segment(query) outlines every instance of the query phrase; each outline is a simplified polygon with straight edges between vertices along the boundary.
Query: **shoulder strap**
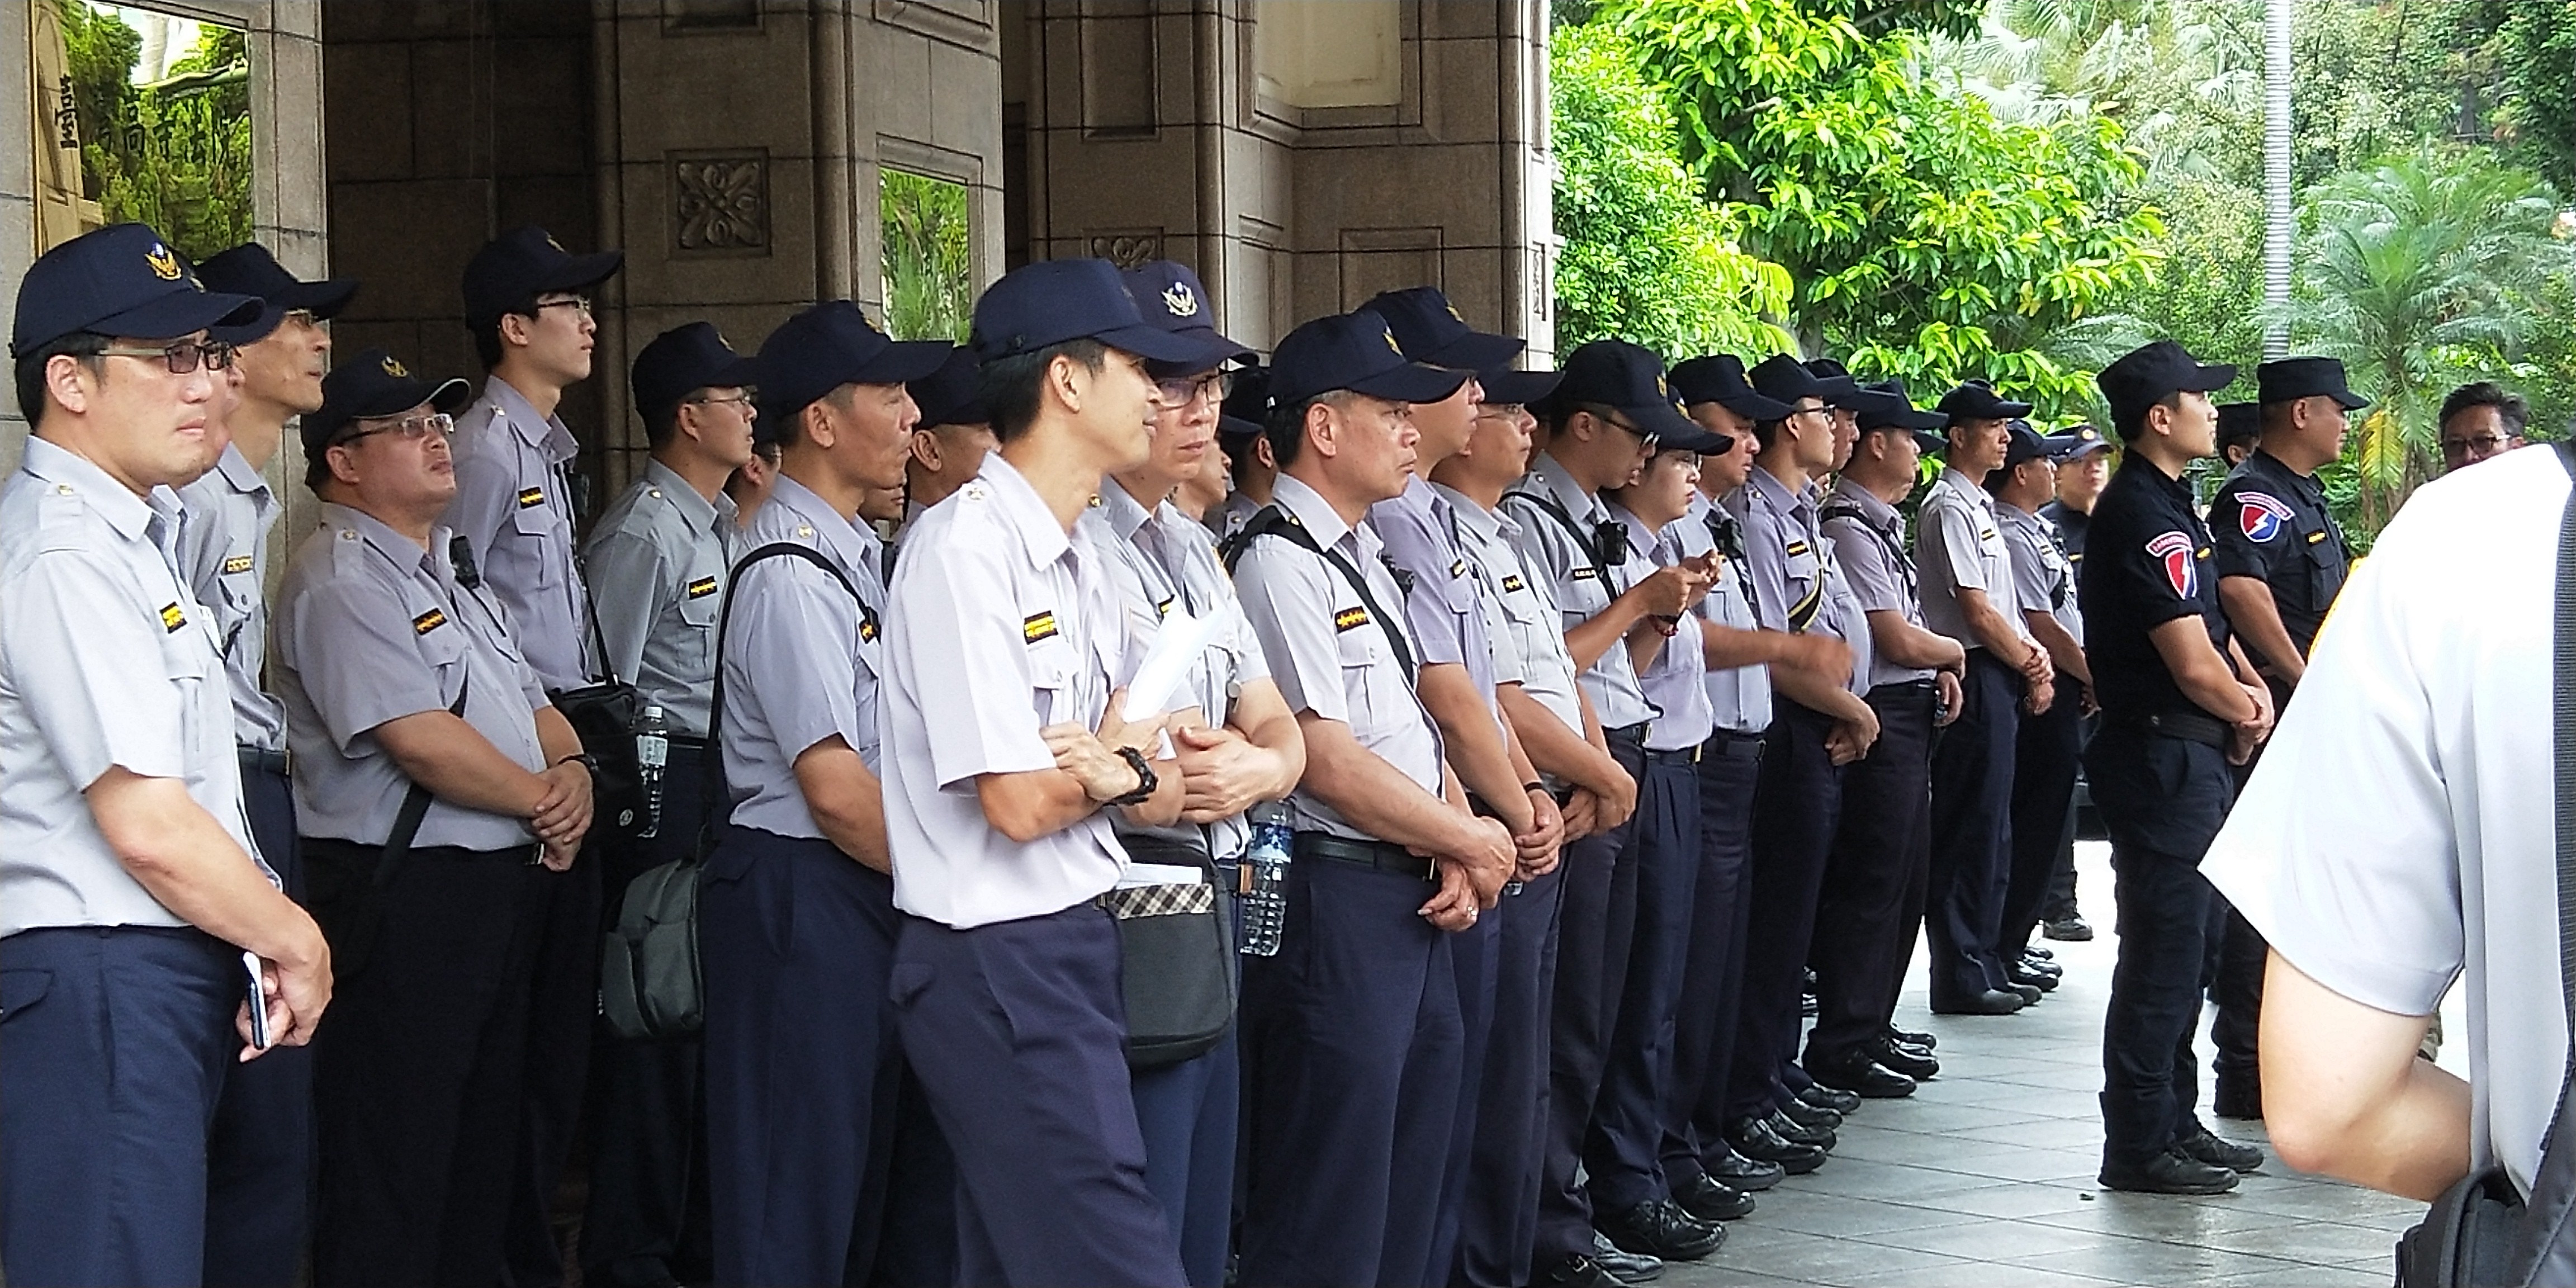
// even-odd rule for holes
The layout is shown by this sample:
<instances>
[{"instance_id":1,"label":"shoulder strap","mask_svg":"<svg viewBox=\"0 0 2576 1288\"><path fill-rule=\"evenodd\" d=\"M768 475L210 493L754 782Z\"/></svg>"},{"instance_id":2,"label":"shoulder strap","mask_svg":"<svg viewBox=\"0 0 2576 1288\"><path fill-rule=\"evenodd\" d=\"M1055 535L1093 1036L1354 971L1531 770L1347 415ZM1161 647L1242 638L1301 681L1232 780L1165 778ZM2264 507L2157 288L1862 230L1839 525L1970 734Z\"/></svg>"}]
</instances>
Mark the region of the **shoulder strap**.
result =
<instances>
[{"instance_id":1,"label":"shoulder strap","mask_svg":"<svg viewBox=\"0 0 2576 1288\"><path fill-rule=\"evenodd\" d=\"M1606 561L1602 556L1599 543L1593 535L1585 533L1564 505L1543 492L1532 490L1517 490L1506 494L1505 500L1517 498L1529 501L1551 517L1566 531L1573 542L1576 550L1584 554L1605 589L1615 596L1619 592Z\"/></svg>"},{"instance_id":2,"label":"shoulder strap","mask_svg":"<svg viewBox=\"0 0 2576 1288\"><path fill-rule=\"evenodd\" d=\"M725 784L719 747L725 698L723 658L735 593L746 570L758 563L778 557L800 558L823 570L848 593L860 611L863 628L875 620L875 613L845 574L816 549L796 542L778 541L754 549L733 564L728 571L724 596L720 606L702 786L706 806L707 834L701 837L700 850L703 855L713 830L713 821L721 815Z\"/></svg>"},{"instance_id":3,"label":"shoulder strap","mask_svg":"<svg viewBox=\"0 0 2576 1288\"><path fill-rule=\"evenodd\" d=\"M372 880L373 887L380 894L387 888L406 857L432 801L432 792L415 781L407 791L387 840L382 849ZM460 673L459 693L448 709L450 714L463 718L470 691L470 661Z\"/></svg>"},{"instance_id":4,"label":"shoulder strap","mask_svg":"<svg viewBox=\"0 0 2576 1288\"><path fill-rule=\"evenodd\" d=\"M1403 635L1402 624L1391 618L1376 600L1359 569L1336 552L1323 549L1295 518L1275 504L1263 508L1231 539L1222 555L1230 574L1252 541L1263 536L1279 536L1324 559L1339 571L1356 592L1366 610L1375 619L1387 637L1410 684L1416 672L1415 658Z\"/></svg>"}]
</instances>

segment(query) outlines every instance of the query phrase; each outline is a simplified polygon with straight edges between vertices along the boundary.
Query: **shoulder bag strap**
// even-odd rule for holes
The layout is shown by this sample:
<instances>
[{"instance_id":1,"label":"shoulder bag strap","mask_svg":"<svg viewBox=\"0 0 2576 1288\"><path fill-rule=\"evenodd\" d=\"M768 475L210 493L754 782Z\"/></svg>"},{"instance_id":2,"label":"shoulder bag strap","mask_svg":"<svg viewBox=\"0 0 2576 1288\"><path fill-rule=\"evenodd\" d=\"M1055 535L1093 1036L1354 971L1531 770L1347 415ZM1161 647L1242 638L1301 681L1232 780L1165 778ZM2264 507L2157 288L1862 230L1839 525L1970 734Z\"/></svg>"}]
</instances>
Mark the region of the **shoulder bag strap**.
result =
<instances>
[{"instance_id":1,"label":"shoulder bag strap","mask_svg":"<svg viewBox=\"0 0 2576 1288\"><path fill-rule=\"evenodd\" d=\"M757 563L780 557L800 558L823 570L848 593L860 611L863 625L874 620L876 614L846 575L816 549L796 542L782 541L759 546L735 562L728 571L724 596L720 606L709 717L706 734L701 788L707 822L700 838L699 851L702 857L711 844L715 821L721 814L725 787L720 750L720 742L725 691L723 659L735 594L744 572Z\"/></svg>"},{"instance_id":2,"label":"shoulder bag strap","mask_svg":"<svg viewBox=\"0 0 2576 1288\"><path fill-rule=\"evenodd\" d=\"M1620 592L1600 549L1600 543L1595 535L1585 533L1564 505L1551 496L1535 490L1509 492L1504 499L1520 498L1529 501L1554 519L1569 534L1577 551L1585 556L1606 590L1615 597Z\"/></svg>"},{"instance_id":3,"label":"shoulder bag strap","mask_svg":"<svg viewBox=\"0 0 2576 1288\"><path fill-rule=\"evenodd\" d=\"M379 896L388 888L407 855L432 801L432 792L415 781L408 789L379 858L372 880L373 891ZM470 658L460 676L459 694L447 710L456 717L463 719L470 691Z\"/></svg>"},{"instance_id":4,"label":"shoulder bag strap","mask_svg":"<svg viewBox=\"0 0 2576 1288\"><path fill-rule=\"evenodd\" d=\"M2532 1283L2568 1238L2571 1214L2576 1214L2576 1120L2569 1115L2570 1087L2576 1087L2576 487L2572 487L2560 527L2554 593L2551 660L2555 862L2560 985L2571 1041L2556 1108L2520 1226L2513 1262L2517 1283ZM2576 444L2562 442L2551 445L2576 485Z\"/></svg>"},{"instance_id":5,"label":"shoulder bag strap","mask_svg":"<svg viewBox=\"0 0 2576 1288\"><path fill-rule=\"evenodd\" d=\"M1373 596L1360 570L1335 551L1323 549L1298 521L1274 504L1257 513L1232 540L1232 548L1224 553L1229 573L1253 540L1263 536L1279 536L1320 557L1336 568L1357 594L1366 610L1380 625L1401 664L1410 686L1416 671L1415 657L1404 637L1402 625L1389 616Z\"/></svg>"}]
</instances>

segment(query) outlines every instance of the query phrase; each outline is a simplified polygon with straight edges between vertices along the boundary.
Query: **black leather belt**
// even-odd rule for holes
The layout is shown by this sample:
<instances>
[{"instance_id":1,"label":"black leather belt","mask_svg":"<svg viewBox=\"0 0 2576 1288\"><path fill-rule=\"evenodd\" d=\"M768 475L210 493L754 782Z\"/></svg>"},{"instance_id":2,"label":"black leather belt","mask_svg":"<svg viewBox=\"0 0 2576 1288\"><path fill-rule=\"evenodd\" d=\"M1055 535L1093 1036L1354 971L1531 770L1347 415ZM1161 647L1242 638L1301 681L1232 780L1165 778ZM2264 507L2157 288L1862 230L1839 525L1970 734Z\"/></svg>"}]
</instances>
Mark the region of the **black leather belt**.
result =
<instances>
[{"instance_id":1,"label":"black leather belt","mask_svg":"<svg viewBox=\"0 0 2576 1288\"><path fill-rule=\"evenodd\" d=\"M273 750L237 745L239 763L243 773L264 773L282 777L291 777L291 754L285 750Z\"/></svg>"},{"instance_id":2,"label":"black leather belt","mask_svg":"<svg viewBox=\"0 0 2576 1288\"><path fill-rule=\"evenodd\" d=\"M1917 679L1893 682L1872 687L1871 694L1887 691L1931 693L1936 691L1936 681L1930 678Z\"/></svg>"},{"instance_id":3,"label":"black leather belt","mask_svg":"<svg viewBox=\"0 0 2576 1288\"><path fill-rule=\"evenodd\" d=\"M2223 748L2228 745L2231 732L2229 726L2211 717L2187 713L2160 713L2141 716L2122 717L2113 722L2143 732Z\"/></svg>"},{"instance_id":4,"label":"black leather belt","mask_svg":"<svg viewBox=\"0 0 2576 1288\"><path fill-rule=\"evenodd\" d=\"M1642 721L1630 725L1604 729L1605 740L1623 742L1642 747L1643 739L1651 721Z\"/></svg>"},{"instance_id":5,"label":"black leather belt","mask_svg":"<svg viewBox=\"0 0 2576 1288\"><path fill-rule=\"evenodd\" d=\"M1646 749L1644 753L1645 759L1650 763L1691 765L1700 762L1703 752L1703 744L1694 744L1685 748L1665 750Z\"/></svg>"},{"instance_id":6,"label":"black leather belt","mask_svg":"<svg viewBox=\"0 0 2576 1288\"><path fill-rule=\"evenodd\" d=\"M1433 861L1413 854L1402 846L1380 841L1359 841L1314 831L1299 831L1294 836L1294 855L1300 859L1323 859L1395 872L1426 881L1433 877Z\"/></svg>"}]
</instances>

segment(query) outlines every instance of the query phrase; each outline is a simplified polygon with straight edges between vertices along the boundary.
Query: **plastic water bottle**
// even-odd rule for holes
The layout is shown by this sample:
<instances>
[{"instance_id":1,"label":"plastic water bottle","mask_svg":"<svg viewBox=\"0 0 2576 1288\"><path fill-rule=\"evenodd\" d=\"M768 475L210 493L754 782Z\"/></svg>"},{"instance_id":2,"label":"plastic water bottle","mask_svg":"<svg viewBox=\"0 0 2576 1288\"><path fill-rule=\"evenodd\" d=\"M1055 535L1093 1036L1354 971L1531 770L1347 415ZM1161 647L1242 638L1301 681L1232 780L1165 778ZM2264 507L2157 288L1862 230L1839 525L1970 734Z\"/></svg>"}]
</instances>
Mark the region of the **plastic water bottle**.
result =
<instances>
[{"instance_id":1,"label":"plastic water bottle","mask_svg":"<svg viewBox=\"0 0 2576 1288\"><path fill-rule=\"evenodd\" d=\"M1250 813L1251 843L1239 862L1239 907L1242 925L1240 951L1244 955L1271 957L1279 951L1286 910L1286 880L1293 838L1285 804L1270 803L1255 807Z\"/></svg>"},{"instance_id":2,"label":"plastic water bottle","mask_svg":"<svg viewBox=\"0 0 2576 1288\"><path fill-rule=\"evenodd\" d=\"M650 838L658 835L661 812L664 769L667 763L669 727L662 706L647 703L634 729L636 756L647 812L642 827L635 832L638 837Z\"/></svg>"}]
</instances>

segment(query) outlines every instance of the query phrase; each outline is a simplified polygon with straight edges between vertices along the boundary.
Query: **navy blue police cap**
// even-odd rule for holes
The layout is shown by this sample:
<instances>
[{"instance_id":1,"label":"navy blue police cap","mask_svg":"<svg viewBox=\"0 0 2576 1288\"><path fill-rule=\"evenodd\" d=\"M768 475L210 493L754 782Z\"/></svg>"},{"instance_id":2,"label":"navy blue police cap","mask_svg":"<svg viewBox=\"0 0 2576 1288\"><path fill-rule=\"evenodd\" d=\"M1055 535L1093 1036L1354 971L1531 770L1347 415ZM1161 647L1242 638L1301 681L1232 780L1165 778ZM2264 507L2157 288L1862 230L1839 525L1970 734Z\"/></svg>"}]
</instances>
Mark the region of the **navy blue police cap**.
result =
<instances>
[{"instance_id":1,"label":"navy blue police cap","mask_svg":"<svg viewBox=\"0 0 2576 1288\"><path fill-rule=\"evenodd\" d=\"M630 385L637 411L649 425L664 423L687 397L702 389L756 386L756 366L752 359L737 354L710 322L696 321L661 333L637 353L630 370Z\"/></svg>"},{"instance_id":2,"label":"navy blue police cap","mask_svg":"<svg viewBox=\"0 0 2576 1288\"><path fill-rule=\"evenodd\" d=\"M1151 374L1181 376L1211 370L1230 360L1250 356L1252 349L1219 333L1214 327L1213 304L1200 278L1186 266L1170 260L1154 260L1122 274L1124 282L1144 322L1197 346L1198 352L1185 360L1149 362Z\"/></svg>"},{"instance_id":3,"label":"navy blue police cap","mask_svg":"<svg viewBox=\"0 0 2576 1288\"><path fill-rule=\"evenodd\" d=\"M473 397L472 387L463 379L432 380L419 377L382 348L370 347L334 367L323 380L324 406L301 417L298 430L308 458L318 458L327 447L342 437L342 431L355 421L396 415L427 403L436 412L451 413L467 404Z\"/></svg>"},{"instance_id":4,"label":"navy blue police cap","mask_svg":"<svg viewBox=\"0 0 2576 1288\"><path fill-rule=\"evenodd\" d=\"M921 413L915 428L929 429L944 425L989 425L991 416L980 390L980 366L971 350L959 347L951 350L938 368L927 376L907 382L907 389Z\"/></svg>"},{"instance_id":5,"label":"navy blue police cap","mask_svg":"<svg viewBox=\"0 0 2576 1288\"><path fill-rule=\"evenodd\" d=\"M789 318L765 339L757 353L754 382L761 393L754 439L764 442L785 442L789 425L812 403L846 384L897 385L924 378L939 368L955 347L947 341L894 341L877 328L853 301L835 300L815 304Z\"/></svg>"},{"instance_id":6,"label":"navy blue police cap","mask_svg":"<svg viewBox=\"0 0 2576 1288\"><path fill-rule=\"evenodd\" d=\"M1546 401L1562 383L1563 372L1500 367L1478 371L1477 377L1484 394L1483 402L1488 405L1529 405Z\"/></svg>"},{"instance_id":7,"label":"navy blue police cap","mask_svg":"<svg viewBox=\"0 0 2576 1288\"><path fill-rule=\"evenodd\" d=\"M2216 441L2221 450L2232 444L2241 443L2251 445L2261 438L2261 403L2246 401L2218 404L2216 408L2218 419Z\"/></svg>"},{"instance_id":8,"label":"navy blue police cap","mask_svg":"<svg viewBox=\"0 0 2576 1288\"><path fill-rule=\"evenodd\" d=\"M95 230L54 247L31 263L18 288L10 349L12 359L23 358L55 340L81 333L140 339L173 339L215 327L246 323L258 315L261 303L255 296L211 290L158 232L141 223L122 223Z\"/></svg>"},{"instance_id":9,"label":"navy blue police cap","mask_svg":"<svg viewBox=\"0 0 2576 1288\"><path fill-rule=\"evenodd\" d=\"M223 250L196 265L199 277L209 290L254 296L264 301L260 315L245 325L213 329L213 338L235 345L253 344L275 331L289 311L304 310L318 320L328 320L345 309L359 288L358 279L346 278L303 282L279 265L267 248L255 241Z\"/></svg>"},{"instance_id":10,"label":"navy blue police cap","mask_svg":"<svg viewBox=\"0 0 2576 1288\"><path fill-rule=\"evenodd\" d=\"M1921 453L1943 452L1947 445L1946 437L1938 431L1948 422L1940 413L1914 407L1902 377L1892 377L1865 388L1884 399L1857 411L1857 424L1863 433L1892 429L1910 431Z\"/></svg>"},{"instance_id":11,"label":"navy blue police cap","mask_svg":"<svg viewBox=\"0 0 2576 1288\"><path fill-rule=\"evenodd\" d=\"M2142 424L2146 409L2179 392L2209 392L2225 388L2235 380L2239 368L2226 364L2202 364L2174 340L2164 339L2148 343L2116 359L2098 374L2095 381L2111 408L2115 424Z\"/></svg>"},{"instance_id":12,"label":"navy blue police cap","mask_svg":"<svg viewBox=\"0 0 2576 1288\"><path fill-rule=\"evenodd\" d=\"M1722 353L1691 358L1671 368L1669 384L1686 405L1712 401L1757 423L1782 420L1795 409L1789 404L1771 399L1758 392L1748 379L1742 360L1735 355Z\"/></svg>"},{"instance_id":13,"label":"navy blue police cap","mask_svg":"<svg viewBox=\"0 0 2576 1288\"><path fill-rule=\"evenodd\" d=\"M2315 396L2329 396L2347 411L2367 408L2372 402L2353 393L2348 386L2344 365L2338 360L2328 357L2290 357L2264 362L2257 367L2258 403L2268 404Z\"/></svg>"},{"instance_id":14,"label":"navy blue police cap","mask_svg":"<svg viewBox=\"0 0 2576 1288\"><path fill-rule=\"evenodd\" d=\"M1344 390L1400 403L1430 403L1447 398L1465 384L1472 374L1469 370L1436 368L1409 361L1383 317L1365 309L1304 322L1282 339L1273 354L1269 392L1274 406L1299 406L1323 394Z\"/></svg>"},{"instance_id":15,"label":"navy blue police cap","mask_svg":"<svg viewBox=\"0 0 2576 1288\"><path fill-rule=\"evenodd\" d=\"M1146 321L1116 267L1105 259L1076 258L1036 261L1009 272L988 287L975 303L970 343L982 363L1031 354L1080 338L1093 340L1153 363L1188 363L1197 358L1207 346Z\"/></svg>"},{"instance_id":16,"label":"navy blue police cap","mask_svg":"<svg viewBox=\"0 0 2576 1288\"><path fill-rule=\"evenodd\" d=\"M1986 380L1968 380L1961 383L1943 395L1936 407L1951 424L1989 420L2008 420L2027 416L2033 409L2033 404L2003 398Z\"/></svg>"},{"instance_id":17,"label":"navy blue police cap","mask_svg":"<svg viewBox=\"0 0 2576 1288\"><path fill-rule=\"evenodd\" d=\"M1794 410L1796 403L1805 398L1825 399L1829 390L1802 362L1786 354L1776 354L1757 364L1747 373L1749 382L1763 396Z\"/></svg>"},{"instance_id":18,"label":"navy blue police cap","mask_svg":"<svg viewBox=\"0 0 2576 1288\"><path fill-rule=\"evenodd\" d=\"M2002 469L2008 471L2031 460L2044 458L2057 459L2063 455L2047 436L2040 434L2027 420L2016 418L2007 422L2008 442Z\"/></svg>"},{"instance_id":19,"label":"navy blue police cap","mask_svg":"<svg viewBox=\"0 0 2576 1288\"><path fill-rule=\"evenodd\" d=\"M2088 423L2074 426L2047 436L2053 444L2052 451L2062 460L2074 460L2098 452L2108 452L2112 447L2096 427Z\"/></svg>"},{"instance_id":20,"label":"navy blue police cap","mask_svg":"<svg viewBox=\"0 0 2576 1288\"><path fill-rule=\"evenodd\" d=\"M1689 420L1672 388L1660 357L1640 346L1618 339L1599 339L1578 347L1564 362L1561 382L1548 400L1553 407L1569 409L1580 406L1607 407L1623 415L1636 430L1657 440L1659 449L1689 450L1709 454L1723 453L1733 444L1730 436L1711 433Z\"/></svg>"},{"instance_id":21,"label":"navy blue police cap","mask_svg":"<svg viewBox=\"0 0 2576 1288\"><path fill-rule=\"evenodd\" d=\"M1504 369L1527 347L1524 340L1474 330L1442 292L1435 287L1421 286L1382 292L1361 307L1383 318L1407 358L1426 365L1482 372Z\"/></svg>"},{"instance_id":22,"label":"navy blue police cap","mask_svg":"<svg viewBox=\"0 0 2576 1288\"><path fill-rule=\"evenodd\" d=\"M1270 374L1268 368L1255 364L1239 368L1233 373L1231 388L1221 408L1218 430L1221 437L1250 438L1264 433L1270 408Z\"/></svg>"},{"instance_id":23,"label":"navy blue police cap","mask_svg":"<svg viewBox=\"0 0 2576 1288\"><path fill-rule=\"evenodd\" d=\"M580 291L606 280L622 268L623 251L613 250L578 255L568 252L540 226L527 225L511 230L482 247L466 264L461 282L467 325L479 328L497 321L503 314L531 307L538 296L551 293Z\"/></svg>"}]
</instances>

